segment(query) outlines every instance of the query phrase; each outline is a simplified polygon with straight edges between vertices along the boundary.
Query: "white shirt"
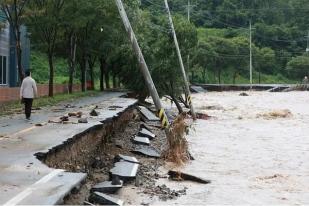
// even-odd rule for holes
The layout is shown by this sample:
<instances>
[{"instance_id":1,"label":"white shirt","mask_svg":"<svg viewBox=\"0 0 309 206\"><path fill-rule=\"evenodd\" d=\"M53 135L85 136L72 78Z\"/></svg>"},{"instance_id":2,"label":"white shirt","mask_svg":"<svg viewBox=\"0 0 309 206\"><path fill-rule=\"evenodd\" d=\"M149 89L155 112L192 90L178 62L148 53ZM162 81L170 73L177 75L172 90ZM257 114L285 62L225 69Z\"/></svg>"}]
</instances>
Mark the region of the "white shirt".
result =
<instances>
[{"instance_id":1,"label":"white shirt","mask_svg":"<svg viewBox=\"0 0 309 206\"><path fill-rule=\"evenodd\" d=\"M21 86L20 91L20 97L27 98L31 98L33 99L37 94L37 88L35 80L33 79L29 76L29 77L24 78L24 79Z\"/></svg>"}]
</instances>

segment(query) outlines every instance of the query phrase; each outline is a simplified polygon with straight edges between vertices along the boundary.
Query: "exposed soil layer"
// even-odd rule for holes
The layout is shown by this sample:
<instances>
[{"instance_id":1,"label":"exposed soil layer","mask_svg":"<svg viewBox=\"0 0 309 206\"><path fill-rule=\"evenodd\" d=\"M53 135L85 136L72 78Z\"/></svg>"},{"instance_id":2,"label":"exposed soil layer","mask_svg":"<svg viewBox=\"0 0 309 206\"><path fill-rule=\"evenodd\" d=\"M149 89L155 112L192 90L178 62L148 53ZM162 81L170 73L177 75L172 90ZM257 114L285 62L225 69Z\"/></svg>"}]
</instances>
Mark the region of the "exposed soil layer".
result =
<instances>
[{"instance_id":1,"label":"exposed soil layer","mask_svg":"<svg viewBox=\"0 0 309 206\"><path fill-rule=\"evenodd\" d=\"M140 155L134 154L130 152L135 146L131 139L138 133L142 123L140 115L135 108L130 108L116 118L104 121L104 125L96 126L83 133L78 135L61 145L53 149L48 154L37 154L38 158L49 166L54 168L63 169L73 172L80 172L87 173L87 178L80 188L76 188L69 196L65 198L64 204L69 205L79 205L87 201L90 194L91 187L100 182L109 180L109 170L113 167L114 161L114 157L119 154L134 156L141 162L135 181L126 184L126 186L133 186L139 188L146 193L153 191L151 195L156 195L163 199L170 199L179 196L180 193L175 192L165 187L163 192L156 192L158 188L154 181L159 178L157 172L159 167L163 165L163 160L159 159L151 158ZM145 123L156 136L150 143L157 151L161 152L165 150L167 145L166 138L164 130L159 129L155 123Z\"/></svg>"}]
</instances>

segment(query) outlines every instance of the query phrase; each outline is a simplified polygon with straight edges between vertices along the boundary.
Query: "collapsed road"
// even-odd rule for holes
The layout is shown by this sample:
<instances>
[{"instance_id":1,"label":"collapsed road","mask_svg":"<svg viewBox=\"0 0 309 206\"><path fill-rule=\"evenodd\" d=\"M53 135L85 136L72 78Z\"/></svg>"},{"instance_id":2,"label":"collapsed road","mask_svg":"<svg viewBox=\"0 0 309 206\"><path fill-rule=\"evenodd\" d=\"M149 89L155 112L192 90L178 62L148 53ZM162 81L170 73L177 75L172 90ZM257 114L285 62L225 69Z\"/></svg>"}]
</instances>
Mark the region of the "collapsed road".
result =
<instances>
[{"instance_id":1,"label":"collapsed road","mask_svg":"<svg viewBox=\"0 0 309 206\"><path fill-rule=\"evenodd\" d=\"M83 112L84 116L88 119L88 123L79 124L77 118L73 118L69 123L50 123L43 126L34 126L25 129L21 132L9 135L1 139L0 155L0 204L5 205L13 205L20 204L27 205L31 204L42 205L50 205L63 203L64 197L68 195L72 189L78 187L83 180L87 177L87 174L82 172L67 172L67 168L59 169L55 169L48 166L42 162L47 161L51 164L52 160L51 156L47 156L44 154L52 154L62 150L62 148L71 148L70 155L65 156L63 160L68 163L76 158L81 155L78 149L78 145L88 146L89 151L95 150L97 145L102 142L102 138L106 138L106 134L100 134L105 125L109 126L108 130L118 129L124 126L133 117L132 108L138 102L133 99L121 98L119 93L112 98L102 98L101 103L96 102L97 110L100 114L95 117L90 117L88 114L93 105L89 105L85 107L75 109ZM117 108L110 109L111 104L117 106ZM112 121L117 119L117 125ZM45 157L50 159L42 161ZM88 135L93 132L96 134ZM71 144L76 142L78 144Z\"/></svg>"}]
</instances>

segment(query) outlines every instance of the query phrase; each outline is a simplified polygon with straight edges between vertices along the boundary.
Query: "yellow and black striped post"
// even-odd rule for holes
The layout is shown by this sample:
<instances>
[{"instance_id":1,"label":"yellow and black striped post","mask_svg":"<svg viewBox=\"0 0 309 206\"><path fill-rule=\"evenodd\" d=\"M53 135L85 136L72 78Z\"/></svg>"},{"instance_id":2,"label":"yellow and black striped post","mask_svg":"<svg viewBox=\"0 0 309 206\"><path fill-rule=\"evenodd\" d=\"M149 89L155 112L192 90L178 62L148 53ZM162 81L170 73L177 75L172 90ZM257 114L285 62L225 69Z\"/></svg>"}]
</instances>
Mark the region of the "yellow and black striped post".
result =
<instances>
[{"instance_id":1,"label":"yellow and black striped post","mask_svg":"<svg viewBox=\"0 0 309 206\"><path fill-rule=\"evenodd\" d=\"M158 111L158 115L160 119L162 128L167 129L169 126L169 122L166 115L164 108L162 108Z\"/></svg>"},{"instance_id":2,"label":"yellow and black striped post","mask_svg":"<svg viewBox=\"0 0 309 206\"><path fill-rule=\"evenodd\" d=\"M187 98L187 102L191 107L192 103L192 98L190 94Z\"/></svg>"}]
</instances>

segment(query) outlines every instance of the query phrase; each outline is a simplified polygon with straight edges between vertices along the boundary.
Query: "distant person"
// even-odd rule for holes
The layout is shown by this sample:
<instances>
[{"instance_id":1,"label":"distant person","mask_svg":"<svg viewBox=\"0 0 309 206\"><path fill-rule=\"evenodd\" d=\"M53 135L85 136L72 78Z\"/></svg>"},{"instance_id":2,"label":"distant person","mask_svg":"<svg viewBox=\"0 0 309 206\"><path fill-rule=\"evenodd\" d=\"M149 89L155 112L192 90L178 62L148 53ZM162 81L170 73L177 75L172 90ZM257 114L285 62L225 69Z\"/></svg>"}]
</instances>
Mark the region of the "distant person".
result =
<instances>
[{"instance_id":1,"label":"distant person","mask_svg":"<svg viewBox=\"0 0 309 206\"><path fill-rule=\"evenodd\" d=\"M23 81L20 90L20 97L22 101L22 102L25 106L25 111L26 119L29 120L30 120L32 107L33 100L37 95L37 88L35 80L31 77L31 72L29 71L28 70L25 74L26 76Z\"/></svg>"}]
</instances>

